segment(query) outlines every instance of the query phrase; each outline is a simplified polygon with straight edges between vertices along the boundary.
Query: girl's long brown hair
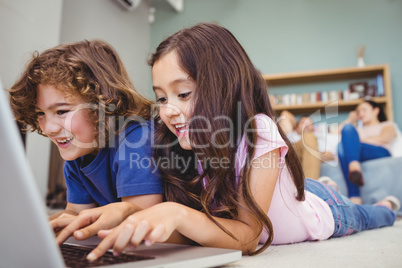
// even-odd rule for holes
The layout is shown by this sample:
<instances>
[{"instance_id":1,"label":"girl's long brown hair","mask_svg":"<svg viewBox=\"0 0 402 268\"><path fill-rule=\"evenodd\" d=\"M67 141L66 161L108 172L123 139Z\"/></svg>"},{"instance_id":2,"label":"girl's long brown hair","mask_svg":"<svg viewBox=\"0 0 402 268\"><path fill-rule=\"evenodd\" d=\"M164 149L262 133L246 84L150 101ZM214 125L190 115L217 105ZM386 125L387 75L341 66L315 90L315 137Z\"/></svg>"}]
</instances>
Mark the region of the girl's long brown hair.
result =
<instances>
[{"instance_id":1,"label":"girl's long brown hair","mask_svg":"<svg viewBox=\"0 0 402 268\"><path fill-rule=\"evenodd\" d=\"M266 84L259 72L253 65L243 48L233 35L226 29L214 24L203 23L180 31L164 40L159 46L149 60L149 65L153 66L158 60L169 52L174 51L178 56L180 66L198 86L193 94L193 115L204 120L191 120L189 127L192 146L193 151L184 151L179 145L156 148L154 154L156 158L165 159L173 154L184 159L191 159L193 165L187 169L170 165L169 167L160 166L160 170L165 183L165 198L169 201L176 201L202 211L228 234L235 239L237 238L213 219L212 215L228 218L236 218L239 209L238 192L238 187L242 187L242 195L254 220L269 233L269 238L261 248L254 252L249 252L250 256L264 251L272 243L273 233L271 221L254 200L250 188L250 164L248 160L236 185L236 152L241 138L245 134L250 142L247 149L247 159L252 159L257 138L255 131L246 131L244 126L249 119L260 113L265 114L274 120L274 113L269 101ZM289 148L285 160L298 191L296 198L300 200L304 200L304 175L299 161L289 141L278 126L279 131ZM178 138L161 122L156 127L156 144L160 145L174 143ZM215 168L208 161L212 159L229 159L229 165L225 167ZM197 173L197 158L204 165L202 174ZM208 133L190 131L196 129L208 129L212 131ZM256 129L256 125L253 119L248 129ZM210 133L214 133L214 145L212 141ZM198 145L208 145L202 148ZM230 129L230 131L221 131L225 129Z\"/></svg>"},{"instance_id":2,"label":"girl's long brown hair","mask_svg":"<svg viewBox=\"0 0 402 268\"><path fill-rule=\"evenodd\" d=\"M18 80L9 91L11 96L10 100L12 109L17 120L27 125L28 129L43 134L39 126L35 110L36 100L36 88L38 84L49 84L61 91L72 95L77 94L81 96L85 102L91 105L91 116L98 132L98 138L103 137L103 146L108 144L108 134L117 131L116 127L119 123L120 117L137 116L149 120L151 102L143 97L136 91L118 54L110 44L100 40L84 41L56 46L41 53L36 51Z\"/></svg>"}]
</instances>

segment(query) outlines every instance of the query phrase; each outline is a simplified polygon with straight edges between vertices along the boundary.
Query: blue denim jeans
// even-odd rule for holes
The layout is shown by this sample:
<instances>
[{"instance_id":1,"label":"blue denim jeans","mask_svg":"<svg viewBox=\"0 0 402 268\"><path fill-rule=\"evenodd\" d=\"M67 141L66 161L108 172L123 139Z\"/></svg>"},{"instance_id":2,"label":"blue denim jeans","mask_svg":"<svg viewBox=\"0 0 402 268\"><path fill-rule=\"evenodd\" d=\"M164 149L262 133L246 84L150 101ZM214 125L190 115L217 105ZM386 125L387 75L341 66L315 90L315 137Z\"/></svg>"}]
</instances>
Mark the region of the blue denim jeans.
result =
<instances>
[{"instance_id":1,"label":"blue denim jeans","mask_svg":"<svg viewBox=\"0 0 402 268\"><path fill-rule=\"evenodd\" d=\"M353 161L357 161L362 162L369 160L392 156L386 148L360 142L359 136L354 126L350 124L346 124L342 130L342 139L338 146L338 153L339 159L348 190L348 197L356 197L360 196L360 191L358 186L352 183L348 180L349 170L349 163Z\"/></svg>"},{"instance_id":2,"label":"blue denim jeans","mask_svg":"<svg viewBox=\"0 0 402 268\"><path fill-rule=\"evenodd\" d=\"M396 218L396 214L391 210L383 206L365 205L357 205L352 203L347 197L343 196L337 191L331 187L317 181L309 179L306 179L305 186L307 191L313 193L325 201L329 206L333 215L335 223L335 228L332 237L339 237L352 234L356 232L388 226L392 226Z\"/></svg>"}]
</instances>

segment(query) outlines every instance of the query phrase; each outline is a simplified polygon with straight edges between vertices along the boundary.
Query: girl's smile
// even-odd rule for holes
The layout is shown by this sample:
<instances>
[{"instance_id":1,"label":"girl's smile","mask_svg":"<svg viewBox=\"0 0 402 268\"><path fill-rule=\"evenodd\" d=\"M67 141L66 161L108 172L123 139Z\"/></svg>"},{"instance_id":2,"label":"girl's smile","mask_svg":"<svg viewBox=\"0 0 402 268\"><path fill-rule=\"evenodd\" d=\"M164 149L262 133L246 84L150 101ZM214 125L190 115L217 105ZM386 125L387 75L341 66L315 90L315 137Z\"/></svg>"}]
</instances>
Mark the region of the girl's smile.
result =
<instances>
[{"instance_id":1,"label":"girl's smile","mask_svg":"<svg viewBox=\"0 0 402 268\"><path fill-rule=\"evenodd\" d=\"M190 78L187 73L183 71L179 64L176 53L172 51L161 57L154 65L152 69L153 81L153 87L156 97L157 102L160 106L159 114L162 120L169 130L177 136L181 147L186 150L190 150L192 149L189 138L189 121L191 117L192 94L195 90L196 86L195 82Z\"/></svg>"},{"instance_id":2,"label":"girl's smile","mask_svg":"<svg viewBox=\"0 0 402 268\"><path fill-rule=\"evenodd\" d=\"M176 129L176 136L180 137L178 138L185 137L187 135L188 137L188 131L189 129L187 124L176 124L178 125L174 125Z\"/></svg>"},{"instance_id":3,"label":"girl's smile","mask_svg":"<svg viewBox=\"0 0 402 268\"><path fill-rule=\"evenodd\" d=\"M96 129L89 116L88 105L77 95L68 96L60 90L55 88L53 85L39 84L36 89L37 93L36 101L37 101L36 109L39 125L43 132L50 138L52 142L56 144L63 159L68 161L73 160L88 154L96 152L94 145Z\"/></svg>"}]
</instances>

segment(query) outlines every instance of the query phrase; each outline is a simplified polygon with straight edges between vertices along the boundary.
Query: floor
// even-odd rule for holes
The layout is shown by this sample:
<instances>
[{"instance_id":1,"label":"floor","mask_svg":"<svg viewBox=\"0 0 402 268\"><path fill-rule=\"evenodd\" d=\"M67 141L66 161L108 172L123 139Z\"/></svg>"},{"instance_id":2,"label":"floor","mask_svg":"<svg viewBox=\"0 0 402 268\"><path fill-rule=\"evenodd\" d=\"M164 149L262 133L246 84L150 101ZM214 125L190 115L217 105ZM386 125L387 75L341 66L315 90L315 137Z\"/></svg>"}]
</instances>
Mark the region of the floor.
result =
<instances>
[{"instance_id":1,"label":"floor","mask_svg":"<svg viewBox=\"0 0 402 268\"><path fill-rule=\"evenodd\" d=\"M296 244L276 246L272 246L259 255L251 257L245 255L240 261L223 267L277 267L284 268L289 267L293 268L336 267L402 267L402 217L399 217L393 226L357 233L346 237L330 239L325 241L300 243Z\"/></svg>"}]
</instances>

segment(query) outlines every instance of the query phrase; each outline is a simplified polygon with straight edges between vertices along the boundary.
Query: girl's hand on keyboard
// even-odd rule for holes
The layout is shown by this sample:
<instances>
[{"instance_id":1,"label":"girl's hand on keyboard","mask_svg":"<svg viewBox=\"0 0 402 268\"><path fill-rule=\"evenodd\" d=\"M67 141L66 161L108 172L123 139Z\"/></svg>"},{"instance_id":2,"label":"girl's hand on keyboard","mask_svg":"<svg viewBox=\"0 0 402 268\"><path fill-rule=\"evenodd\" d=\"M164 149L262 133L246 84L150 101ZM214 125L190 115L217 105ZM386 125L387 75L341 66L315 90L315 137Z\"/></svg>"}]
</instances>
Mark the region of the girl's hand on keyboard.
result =
<instances>
[{"instance_id":1,"label":"girl's hand on keyboard","mask_svg":"<svg viewBox=\"0 0 402 268\"><path fill-rule=\"evenodd\" d=\"M164 202L147 209L137 212L130 216L118 226L111 230L105 231L100 231L98 234L99 237L104 238L102 242L88 255L87 259L92 261L100 257L109 249L113 246L113 254L116 256L120 255L127 246L135 249L143 240L148 247L149 246L157 242L165 242L170 238L172 234L183 219L180 207L183 207L180 204L171 202Z\"/></svg>"}]
</instances>

